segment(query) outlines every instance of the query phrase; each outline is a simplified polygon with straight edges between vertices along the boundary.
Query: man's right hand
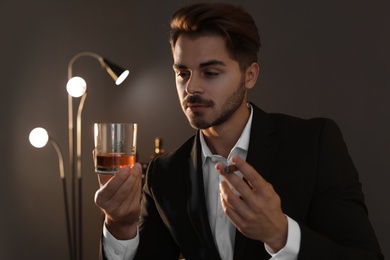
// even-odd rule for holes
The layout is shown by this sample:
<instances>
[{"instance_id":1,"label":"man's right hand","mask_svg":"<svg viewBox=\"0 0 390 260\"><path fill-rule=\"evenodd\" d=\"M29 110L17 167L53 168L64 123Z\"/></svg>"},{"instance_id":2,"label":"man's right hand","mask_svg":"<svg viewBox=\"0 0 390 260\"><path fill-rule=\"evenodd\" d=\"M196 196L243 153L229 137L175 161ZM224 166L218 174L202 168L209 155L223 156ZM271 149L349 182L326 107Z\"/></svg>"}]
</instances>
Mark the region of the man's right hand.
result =
<instances>
[{"instance_id":1,"label":"man's right hand","mask_svg":"<svg viewBox=\"0 0 390 260\"><path fill-rule=\"evenodd\" d=\"M137 233L137 223L139 218L140 210L142 170L141 164L137 163L131 168L128 166L123 167L115 176L98 174L98 178L100 187L95 194L95 204L105 213L105 225L109 232L118 240L128 240L134 238Z\"/></svg>"}]
</instances>

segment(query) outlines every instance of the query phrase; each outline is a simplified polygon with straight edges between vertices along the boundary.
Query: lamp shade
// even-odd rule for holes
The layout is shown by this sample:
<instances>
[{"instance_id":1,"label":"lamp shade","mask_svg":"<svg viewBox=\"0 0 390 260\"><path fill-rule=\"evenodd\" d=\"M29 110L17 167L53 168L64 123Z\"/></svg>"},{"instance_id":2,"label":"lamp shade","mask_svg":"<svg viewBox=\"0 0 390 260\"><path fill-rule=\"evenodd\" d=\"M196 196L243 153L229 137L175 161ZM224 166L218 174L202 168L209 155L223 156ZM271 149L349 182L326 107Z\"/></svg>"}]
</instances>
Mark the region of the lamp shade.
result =
<instances>
[{"instance_id":1,"label":"lamp shade","mask_svg":"<svg viewBox=\"0 0 390 260\"><path fill-rule=\"evenodd\" d=\"M116 85L120 85L127 77L129 75L129 71L124 69L117 65L113 63L106 59L103 59L103 66L107 71L111 77L115 80Z\"/></svg>"}]
</instances>

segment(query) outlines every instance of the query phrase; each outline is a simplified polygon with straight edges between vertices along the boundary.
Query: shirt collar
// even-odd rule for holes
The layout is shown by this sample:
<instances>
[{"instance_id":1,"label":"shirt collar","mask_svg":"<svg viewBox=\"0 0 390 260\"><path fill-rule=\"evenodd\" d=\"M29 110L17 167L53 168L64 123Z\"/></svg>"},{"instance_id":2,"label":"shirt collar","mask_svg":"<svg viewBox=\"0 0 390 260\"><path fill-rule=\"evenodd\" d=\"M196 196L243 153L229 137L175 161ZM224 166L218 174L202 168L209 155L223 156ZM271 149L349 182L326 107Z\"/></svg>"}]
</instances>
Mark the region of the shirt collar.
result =
<instances>
[{"instance_id":1,"label":"shirt collar","mask_svg":"<svg viewBox=\"0 0 390 260\"><path fill-rule=\"evenodd\" d=\"M250 131L252 122L253 114L253 110L252 106L248 103L247 105L250 110L250 116L242 133L240 137L235 145L232 149L230 153L231 153L236 149L238 148L243 150L247 152L249 146L250 136ZM202 160L204 164L206 158L212 156L214 156L213 155L206 143L202 131L200 131L200 139L202 150Z\"/></svg>"}]
</instances>

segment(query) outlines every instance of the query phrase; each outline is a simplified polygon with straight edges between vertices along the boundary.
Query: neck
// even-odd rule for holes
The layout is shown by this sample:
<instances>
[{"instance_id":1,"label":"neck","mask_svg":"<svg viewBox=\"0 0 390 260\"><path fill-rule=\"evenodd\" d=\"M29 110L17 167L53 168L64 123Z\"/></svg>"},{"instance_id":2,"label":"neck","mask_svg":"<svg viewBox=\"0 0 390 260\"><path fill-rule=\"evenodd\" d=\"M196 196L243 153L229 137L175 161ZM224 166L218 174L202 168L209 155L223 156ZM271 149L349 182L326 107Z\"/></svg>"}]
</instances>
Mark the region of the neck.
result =
<instances>
[{"instance_id":1,"label":"neck","mask_svg":"<svg viewBox=\"0 0 390 260\"><path fill-rule=\"evenodd\" d=\"M217 154L227 158L231 150L237 142L241 135L250 116L250 112L246 104L244 104L227 121L220 125L211 127L207 129L202 130L203 135L206 142L210 150L213 154Z\"/></svg>"}]
</instances>

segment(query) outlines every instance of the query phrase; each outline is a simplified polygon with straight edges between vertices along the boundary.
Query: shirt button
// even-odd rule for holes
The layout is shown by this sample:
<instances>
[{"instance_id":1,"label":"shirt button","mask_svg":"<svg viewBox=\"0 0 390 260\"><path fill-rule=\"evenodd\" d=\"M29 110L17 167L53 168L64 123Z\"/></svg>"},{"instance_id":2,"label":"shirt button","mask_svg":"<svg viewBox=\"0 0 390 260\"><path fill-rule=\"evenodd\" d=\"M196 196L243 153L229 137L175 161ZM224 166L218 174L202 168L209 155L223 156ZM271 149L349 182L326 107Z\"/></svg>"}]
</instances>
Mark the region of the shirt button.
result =
<instances>
[{"instance_id":1,"label":"shirt button","mask_svg":"<svg viewBox=\"0 0 390 260\"><path fill-rule=\"evenodd\" d=\"M222 219L226 216L225 215L224 213L220 213L219 216L220 219Z\"/></svg>"},{"instance_id":2,"label":"shirt button","mask_svg":"<svg viewBox=\"0 0 390 260\"><path fill-rule=\"evenodd\" d=\"M118 255L116 256L120 255L120 252L116 250L114 251L115 255Z\"/></svg>"}]
</instances>

